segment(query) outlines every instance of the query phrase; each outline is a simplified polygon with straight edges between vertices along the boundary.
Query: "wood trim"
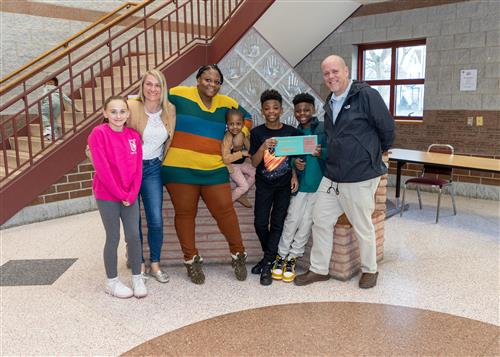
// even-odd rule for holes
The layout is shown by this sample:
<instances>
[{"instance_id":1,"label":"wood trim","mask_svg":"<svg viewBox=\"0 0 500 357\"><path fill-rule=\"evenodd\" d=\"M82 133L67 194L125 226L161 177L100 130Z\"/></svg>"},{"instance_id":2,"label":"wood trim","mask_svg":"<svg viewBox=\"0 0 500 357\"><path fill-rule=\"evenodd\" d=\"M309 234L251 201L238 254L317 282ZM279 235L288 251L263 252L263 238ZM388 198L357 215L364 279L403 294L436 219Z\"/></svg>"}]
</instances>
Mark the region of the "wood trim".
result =
<instances>
[{"instance_id":1,"label":"wood trim","mask_svg":"<svg viewBox=\"0 0 500 357\"><path fill-rule=\"evenodd\" d=\"M356 17L374 15L378 14L394 12L414 9L419 8L429 7L452 4L455 3L470 1L471 0L395 0L391 1L388 1L364 5L359 8L351 17Z\"/></svg>"}]
</instances>

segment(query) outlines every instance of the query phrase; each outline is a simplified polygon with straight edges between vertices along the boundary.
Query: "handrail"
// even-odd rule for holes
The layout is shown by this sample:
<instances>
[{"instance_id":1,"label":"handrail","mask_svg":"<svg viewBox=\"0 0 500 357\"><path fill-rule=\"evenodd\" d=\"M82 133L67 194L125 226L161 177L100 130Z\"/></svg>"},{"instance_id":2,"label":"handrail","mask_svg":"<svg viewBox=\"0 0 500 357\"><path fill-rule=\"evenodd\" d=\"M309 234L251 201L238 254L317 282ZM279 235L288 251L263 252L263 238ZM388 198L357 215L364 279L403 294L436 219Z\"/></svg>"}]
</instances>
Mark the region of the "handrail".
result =
<instances>
[{"instance_id":1,"label":"handrail","mask_svg":"<svg viewBox=\"0 0 500 357\"><path fill-rule=\"evenodd\" d=\"M140 78L140 68L156 68L162 70L176 57L181 55L189 46L198 43L208 43L244 0L173 0L158 2L146 0L113 20L100 29L67 48L51 58L5 86L0 88L2 121L0 125L0 147L4 161L1 165L4 170L0 170L0 181L3 181L23 166L17 156L12 168L7 162L5 150L29 146L29 166L34 164L33 158L40 155L52 146L62 136L68 138L80 130L79 123L93 119L98 114L105 97L110 94L128 94L135 89ZM56 119L59 133L52 132L51 143L30 136L30 124L39 122L48 118L50 127L55 128ZM64 108L63 100L59 99L58 107L63 108L57 118L51 102L53 94L62 99L64 93L68 93L73 100L79 100L78 104L72 104ZM41 91L48 78L59 77L59 85L49 93ZM214 19L215 13L220 11L225 15ZM108 76L110 82L104 86L104 76ZM145 13L135 18L134 14L141 10ZM139 32L133 31L128 35L129 31L139 25ZM154 58L139 55L154 53ZM43 134L41 128L36 136L41 138ZM45 70L52 67L49 75ZM125 17L131 21L122 22ZM190 17L192 23L187 25ZM23 143L19 142L18 137L22 139ZM199 13L202 9L204 17ZM14 94L8 98L9 93ZM36 143L36 149L32 147ZM193 21L197 17L198 21Z\"/></svg>"},{"instance_id":2,"label":"handrail","mask_svg":"<svg viewBox=\"0 0 500 357\"><path fill-rule=\"evenodd\" d=\"M69 43L95 27L112 16L126 7L135 6L140 4L132 2L128 2L123 4L117 8L113 11L105 15L99 19L82 30L78 32L59 44L55 46L49 50L40 55L27 64L23 66L12 72L3 78L0 79L0 84L1 84L7 81L11 78L20 73L34 64L42 60L47 57L54 52L63 47L68 47Z\"/></svg>"},{"instance_id":3,"label":"handrail","mask_svg":"<svg viewBox=\"0 0 500 357\"><path fill-rule=\"evenodd\" d=\"M15 86L56 62L70 52L82 46L95 38L126 18L142 9L154 1L155 0L146 0L140 4L132 2L128 2L122 5L110 13L106 15L83 30L64 41L60 44L36 58L28 64L11 73L0 80L0 84L5 82L16 75L53 53L62 47L66 47L65 50L54 57L49 61L33 69L29 72L21 76L14 81L0 88L0 96ZM69 46L67 44L98 25L103 21L111 17L124 8L132 6L137 6L118 17L96 32L73 45Z\"/></svg>"},{"instance_id":4,"label":"handrail","mask_svg":"<svg viewBox=\"0 0 500 357\"><path fill-rule=\"evenodd\" d=\"M152 1L138 13L80 47L72 46L73 50L46 69L25 80L4 94L0 99L0 202L5 202L0 213L0 225L4 222L62 176L84 159L83 148L92 129L102 118L101 110L104 99L111 95L126 96L136 92L141 77L147 69L154 68L163 72L169 79L169 84L173 86L178 84L204 63L216 63L223 55L275 0L166 0ZM49 89L41 86L49 79L57 76L59 82L55 89ZM65 104L64 94L68 94L73 103ZM43 135L50 135L50 140L42 140ZM50 134L45 134L47 125L50 125ZM58 110L51 103L58 103ZM79 197L80 192L76 192L74 197Z\"/></svg>"}]
</instances>

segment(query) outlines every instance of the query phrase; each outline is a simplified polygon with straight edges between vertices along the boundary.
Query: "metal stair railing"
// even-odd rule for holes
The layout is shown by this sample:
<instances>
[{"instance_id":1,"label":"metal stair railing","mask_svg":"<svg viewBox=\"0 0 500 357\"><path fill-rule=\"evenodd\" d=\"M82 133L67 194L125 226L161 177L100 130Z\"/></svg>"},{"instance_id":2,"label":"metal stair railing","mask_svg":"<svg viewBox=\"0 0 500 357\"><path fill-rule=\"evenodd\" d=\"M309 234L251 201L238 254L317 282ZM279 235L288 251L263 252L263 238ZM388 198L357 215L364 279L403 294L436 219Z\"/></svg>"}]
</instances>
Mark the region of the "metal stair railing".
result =
<instances>
[{"instance_id":1,"label":"metal stair railing","mask_svg":"<svg viewBox=\"0 0 500 357\"><path fill-rule=\"evenodd\" d=\"M0 187L13 180L25 170L35 165L40 158L66 140L100 120L102 104L108 95L127 95L135 90L143 73L148 69L155 68L161 70L196 44L208 44L245 0L187 0L155 1L149 0L142 3L126 3L80 33L70 38L14 73L0 80L4 86L0 88L0 141L2 151L0 155ZM50 108L47 115L52 129L50 141L43 138L42 117L43 106ZM52 77L58 77L60 83L50 92L42 93L43 85ZM69 94L73 103L64 107L63 93ZM93 33L73 44L67 45L87 33L94 28ZM57 103L60 109L60 116L55 115L53 107ZM127 9L125 13L116 17L117 12ZM57 53L63 46L68 46L62 52ZM114 18L108 23L103 25L103 21ZM59 103L52 102L59 99Z\"/></svg>"}]
</instances>

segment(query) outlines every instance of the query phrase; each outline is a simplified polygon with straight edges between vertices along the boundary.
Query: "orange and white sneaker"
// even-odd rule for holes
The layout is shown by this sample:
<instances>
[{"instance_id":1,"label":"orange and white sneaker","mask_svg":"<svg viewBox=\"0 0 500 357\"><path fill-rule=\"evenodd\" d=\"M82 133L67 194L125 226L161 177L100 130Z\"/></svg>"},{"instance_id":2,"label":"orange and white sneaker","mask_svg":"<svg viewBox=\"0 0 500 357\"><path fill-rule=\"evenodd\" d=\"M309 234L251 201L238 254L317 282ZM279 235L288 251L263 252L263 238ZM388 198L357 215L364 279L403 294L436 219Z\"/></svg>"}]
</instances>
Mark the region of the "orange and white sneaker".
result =
<instances>
[{"instance_id":1,"label":"orange and white sneaker","mask_svg":"<svg viewBox=\"0 0 500 357\"><path fill-rule=\"evenodd\" d=\"M297 274L296 273L296 259L295 257L291 257L287 259L285 263L283 272L282 279L285 282L292 282L295 278Z\"/></svg>"},{"instance_id":2,"label":"orange and white sneaker","mask_svg":"<svg viewBox=\"0 0 500 357\"><path fill-rule=\"evenodd\" d=\"M276 280L281 280L283 277L283 270L285 262L285 258L282 257L278 254L275 259L272 269L272 278Z\"/></svg>"}]
</instances>

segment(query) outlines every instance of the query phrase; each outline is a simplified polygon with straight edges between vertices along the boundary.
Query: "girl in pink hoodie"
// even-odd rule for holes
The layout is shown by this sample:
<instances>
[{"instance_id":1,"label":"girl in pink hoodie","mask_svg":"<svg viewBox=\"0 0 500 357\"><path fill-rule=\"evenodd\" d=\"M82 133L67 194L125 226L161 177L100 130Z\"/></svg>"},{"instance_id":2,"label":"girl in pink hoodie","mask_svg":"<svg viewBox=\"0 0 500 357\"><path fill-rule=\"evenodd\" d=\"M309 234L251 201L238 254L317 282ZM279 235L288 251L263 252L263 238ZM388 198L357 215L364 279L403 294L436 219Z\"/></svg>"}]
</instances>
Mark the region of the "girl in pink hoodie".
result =
<instances>
[{"instance_id":1,"label":"girl in pink hoodie","mask_svg":"<svg viewBox=\"0 0 500 357\"><path fill-rule=\"evenodd\" d=\"M106 122L94 128L88 139L91 156L95 171L93 182L93 191L106 233L106 239L103 256L107 278L105 293L121 298L128 298L134 296L140 298L147 295L147 290L141 275L141 250L138 227L139 217L139 208L137 198L142 178L142 145L139 133L125 125L129 115L129 109L125 98L118 96L112 96L104 102L103 112ZM117 277L117 250L120 239L120 219L123 224L128 253L128 257L132 271L132 289L126 286Z\"/></svg>"}]
</instances>

